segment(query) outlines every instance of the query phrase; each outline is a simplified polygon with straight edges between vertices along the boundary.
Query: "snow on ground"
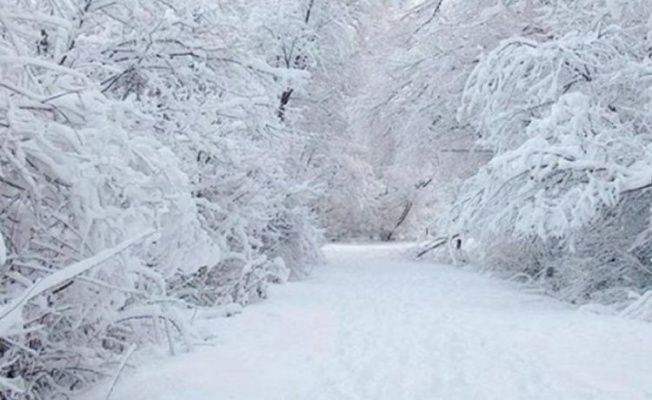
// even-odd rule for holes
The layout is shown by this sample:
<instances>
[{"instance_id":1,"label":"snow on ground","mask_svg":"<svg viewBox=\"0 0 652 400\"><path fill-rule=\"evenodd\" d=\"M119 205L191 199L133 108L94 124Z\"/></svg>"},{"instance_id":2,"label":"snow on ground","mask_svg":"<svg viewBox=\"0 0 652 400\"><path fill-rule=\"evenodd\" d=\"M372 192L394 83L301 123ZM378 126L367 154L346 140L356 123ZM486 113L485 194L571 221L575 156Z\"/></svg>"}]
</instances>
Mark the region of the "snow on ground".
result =
<instances>
[{"instance_id":1,"label":"snow on ground","mask_svg":"<svg viewBox=\"0 0 652 400\"><path fill-rule=\"evenodd\" d=\"M611 316L592 314L544 297L524 293L511 284L448 266L406 262L397 256L401 246L336 245L326 248L329 264L316 270L311 280L276 287L268 301L251 306L238 316L207 321L202 329L216 334L214 346L196 348L193 352L163 359L124 371L111 398L115 400L377 400L494 400L627 400L652 399L652 324ZM79 399L105 400L108 385L105 381Z\"/></svg>"}]
</instances>

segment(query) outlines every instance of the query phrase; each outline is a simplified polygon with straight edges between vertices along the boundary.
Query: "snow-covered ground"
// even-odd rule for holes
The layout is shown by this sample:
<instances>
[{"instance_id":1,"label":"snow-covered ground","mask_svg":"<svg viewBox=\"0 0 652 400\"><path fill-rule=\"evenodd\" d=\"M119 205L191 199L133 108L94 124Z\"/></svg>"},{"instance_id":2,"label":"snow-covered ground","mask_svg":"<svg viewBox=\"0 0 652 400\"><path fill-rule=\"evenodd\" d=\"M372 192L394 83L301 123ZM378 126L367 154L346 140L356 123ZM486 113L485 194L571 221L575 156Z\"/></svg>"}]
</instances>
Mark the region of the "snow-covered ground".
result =
<instances>
[{"instance_id":1,"label":"snow-covered ground","mask_svg":"<svg viewBox=\"0 0 652 400\"><path fill-rule=\"evenodd\" d=\"M111 397L115 400L376 400L438 400L577 400L652 400L652 324L581 311L548 298L524 293L512 285L448 266L405 262L397 256L400 246L375 246L339 245L326 248L329 264L316 270L310 280L274 288L269 301L251 306L238 316L205 321L201 329L217 335L213 346L198 347L192 352L125 369ZM80 399L105 400L108 385L107 381L82 395Z\"/></svg>"}]
</instances>

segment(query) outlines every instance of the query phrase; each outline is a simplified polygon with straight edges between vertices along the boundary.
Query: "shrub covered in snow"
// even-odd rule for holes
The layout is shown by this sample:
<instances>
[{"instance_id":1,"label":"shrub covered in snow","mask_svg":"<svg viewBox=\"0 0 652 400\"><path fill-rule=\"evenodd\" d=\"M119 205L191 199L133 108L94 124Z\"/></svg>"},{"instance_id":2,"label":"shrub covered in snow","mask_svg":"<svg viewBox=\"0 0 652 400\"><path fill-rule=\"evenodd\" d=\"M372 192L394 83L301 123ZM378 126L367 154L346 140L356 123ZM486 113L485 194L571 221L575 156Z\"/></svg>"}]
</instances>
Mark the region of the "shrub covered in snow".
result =
<instances>
[{"instance_id":1,"label":"shrub covered in snow","mask_svg":"<svg viewBox=\"0 0 652 400\"><path fill-rule=\"evenodd\" d=\"M312 139L300 117L308 110L283 95L289 90L309 98L314 77L310 69L326 68L319 36L305 15L325 22L331 17L318 14L335 10L289 0L281 2L291 15L280 14L277 25L267 26L256 16L275 10L271 5L255 2L115 1L21 1L0 4L0 397L10 399L45 399L77 389L106 373L130 345L159 339L171 345L185 337L183 320L175 317L175 308L248 302L265 296L268 283L303 277L319 257L320 232L310 205L318 193L305 158ZM301 64L278 65L267 39L291 43L301 37Z\"/></svg>"},{"instance_id":2,"label":"shrub covered in snow","mask_svg":"<svg viewBox=\"0 0 652 400\"><path fill-rule=\"evenodd\" d=\"M548 288L565 298L581 301L597 298L613 302L625 299L627 289L644 289L652 284L652 264L647 249L650 245L650 190L652 186L651 117L652 96L649 89L652 63L649 52L649 20L652 10L647 2L632 8L632 2L559 1L553 7L542 1L535 10L535 24L541 33L539 38L514 37L506 40L483 56L467 81L460 118L474 125L481 144L496 151L493 159L465 184L454 209L455 230L465 232L484 243L486 254L492 254L482 261L501 260L499 253L505 248L528 255L528 259L507 268L513 273L525 273L546 283Z\"/></svg>"}]
</instances>

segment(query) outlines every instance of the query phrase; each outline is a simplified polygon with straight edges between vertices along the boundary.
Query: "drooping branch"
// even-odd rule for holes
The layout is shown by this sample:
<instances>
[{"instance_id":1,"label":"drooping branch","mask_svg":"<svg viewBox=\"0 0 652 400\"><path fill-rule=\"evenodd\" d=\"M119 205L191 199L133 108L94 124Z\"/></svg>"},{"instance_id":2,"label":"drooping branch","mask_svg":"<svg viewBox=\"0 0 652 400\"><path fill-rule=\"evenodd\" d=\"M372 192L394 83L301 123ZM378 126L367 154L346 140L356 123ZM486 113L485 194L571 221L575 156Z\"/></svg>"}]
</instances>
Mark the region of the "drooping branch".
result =
<instances>
[{"instance_id":1,"label":"drooping branch","mask_svg":"<svg viewBox=\"0 0 652 400\"><path fill-rule=\"evenodd\" d=\"M19 319L22 308L28 301L45 292L69 281L79 275L105 262L146 238L151 236L157 232L149 230L135 238L124 242L113 248L105 250L95 255L56 272L37 282L29 288L20 296L16 298L9 304L4 307L0 312L0 332L3 332L11 328Z\"/></svg>"}]
</instances>

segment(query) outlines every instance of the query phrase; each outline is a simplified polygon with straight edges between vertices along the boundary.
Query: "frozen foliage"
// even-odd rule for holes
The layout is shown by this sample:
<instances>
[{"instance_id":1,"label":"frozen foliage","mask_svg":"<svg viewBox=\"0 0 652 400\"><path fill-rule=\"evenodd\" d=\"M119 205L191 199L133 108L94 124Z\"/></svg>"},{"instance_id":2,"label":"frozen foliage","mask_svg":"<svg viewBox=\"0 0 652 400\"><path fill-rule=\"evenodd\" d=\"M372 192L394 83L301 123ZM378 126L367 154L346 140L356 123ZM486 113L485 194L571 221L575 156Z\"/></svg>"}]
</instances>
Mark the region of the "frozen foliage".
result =
<instances>
[{"instance_id":1,"label":"frozen foliage","mask_svg":"<svg viewBox=\"0 0 652 400\"><path fill-rule=\"evenodd\" d=\"M611 302L626 300L628 288L644 289L652 284L652 262L647 249L650 245L650 190L652 186L651 75L649 24L652 9L647 2L558 1L552 6L542 2L533 7L534 23L539 33L536 37L515 36L505 40L483 56L467 81L459 118L473 125L481 145L495 151L493 159L465 184L453 212L456 231L465 232L479 240L488 260L514 273L524 273L545 282L550 289L564 297L580 301L595 298ZM500 254L521 253L520 262Z\"/></svg>"},{"instance_id":2,"label":"frozen foliage","mask_svg":"<svg viewBox=\"0 0 652 400\"><path fill-rule=\"evenodd\" d=\"M334 59L322 49L346 43L347 35L336 36L337 29L318 28L333 20L337 27L346 25L338 8L290 0L265 5L258 2L112 1L21 1L0 4L0 326L0 397L10 399L45 399L77 389L108 372L116 360L135 343L166 341L172 352L188 334L175 308L246 303L266 296L267 283L305 276L308 267L317 261L320 235L311 206L319 192L305 156L315 144L302 119L309 116L310 108L295 105L288 93L301 94L305 102L320 93L310 87ZM278 55L289 50L295 51L281 64Z\"/></svg>"}]
</instances>

